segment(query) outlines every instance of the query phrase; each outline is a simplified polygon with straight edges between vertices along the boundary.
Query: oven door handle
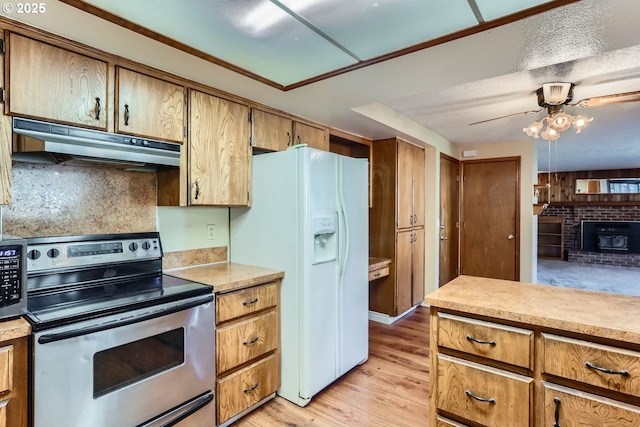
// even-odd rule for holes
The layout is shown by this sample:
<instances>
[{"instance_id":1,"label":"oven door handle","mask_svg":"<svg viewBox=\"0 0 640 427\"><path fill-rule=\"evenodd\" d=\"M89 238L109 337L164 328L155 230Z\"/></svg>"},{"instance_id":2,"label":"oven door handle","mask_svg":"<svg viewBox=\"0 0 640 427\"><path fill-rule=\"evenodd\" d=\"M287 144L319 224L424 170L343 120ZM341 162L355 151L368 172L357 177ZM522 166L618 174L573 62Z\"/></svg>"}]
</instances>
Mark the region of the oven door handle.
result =
<instances>
[{"instance_id":1,"label":"oven door handle","mask_svg":"<svg viewBox=\"0 0 640 427\"><path fill-rule=\"evenodd\" d=\"M207 295L206 297L161 309L140 315L101 324L63 332L43 335L38 338L38 344L45 344L98 332L149 320L188 309L214 301L214 295Z\"/></svg>"},{"instance_id":2,"label":"oven door handle","mask_svg":"<svg viewBox=\"0 0 640 427\"><path fill-rule=\"evenodd\" d=\"M183 405L179 408L171 411L170 412L139 425L136 427L172 427L176 425L180 422L194 414L214 400L214 394L210 391L191 400Z\"/></svg>"}]
</instances>

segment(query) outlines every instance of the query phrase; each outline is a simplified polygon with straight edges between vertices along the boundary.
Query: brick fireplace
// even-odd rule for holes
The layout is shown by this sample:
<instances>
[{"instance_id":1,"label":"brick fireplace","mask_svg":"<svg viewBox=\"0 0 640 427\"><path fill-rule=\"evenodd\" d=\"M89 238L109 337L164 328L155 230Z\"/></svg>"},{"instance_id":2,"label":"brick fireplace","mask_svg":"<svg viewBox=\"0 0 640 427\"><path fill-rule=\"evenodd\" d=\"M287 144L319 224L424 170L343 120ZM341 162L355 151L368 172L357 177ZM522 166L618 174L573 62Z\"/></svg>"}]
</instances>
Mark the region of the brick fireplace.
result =
<instances>
[{"instance_id":1,"label":"brick fireplace","mask_svg":"<svg viewBox=\"0 0 640 427\"><path fill-rule=\"evenodd\" d=\"M565 251L564 258L568 261L611 265L640 267L640 207L625 205L618 206L562 205L552 204L541 216L555 216L564 218L564 243Z\"/></svg>"}]
</instances>

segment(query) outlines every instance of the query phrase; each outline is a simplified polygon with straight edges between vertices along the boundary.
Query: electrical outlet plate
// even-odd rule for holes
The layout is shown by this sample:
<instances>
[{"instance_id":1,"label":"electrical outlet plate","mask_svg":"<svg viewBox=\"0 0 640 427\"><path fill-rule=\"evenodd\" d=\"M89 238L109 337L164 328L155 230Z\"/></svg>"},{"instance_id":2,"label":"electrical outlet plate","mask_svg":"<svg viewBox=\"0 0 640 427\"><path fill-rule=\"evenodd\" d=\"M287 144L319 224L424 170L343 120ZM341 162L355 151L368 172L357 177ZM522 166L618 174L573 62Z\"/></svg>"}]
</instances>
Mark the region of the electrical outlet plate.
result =
<instances>
[{"instance_id":1,"label":"electrical outlet plate","mask_svg":"<svg viewBox=\"0 0 640 427\"><path fill-rule=\"evenodd\" d=\"M208 224L207 227L207 239L211 240L214 239L215 239L215 224Z\"/></svg>"}]
</instances>

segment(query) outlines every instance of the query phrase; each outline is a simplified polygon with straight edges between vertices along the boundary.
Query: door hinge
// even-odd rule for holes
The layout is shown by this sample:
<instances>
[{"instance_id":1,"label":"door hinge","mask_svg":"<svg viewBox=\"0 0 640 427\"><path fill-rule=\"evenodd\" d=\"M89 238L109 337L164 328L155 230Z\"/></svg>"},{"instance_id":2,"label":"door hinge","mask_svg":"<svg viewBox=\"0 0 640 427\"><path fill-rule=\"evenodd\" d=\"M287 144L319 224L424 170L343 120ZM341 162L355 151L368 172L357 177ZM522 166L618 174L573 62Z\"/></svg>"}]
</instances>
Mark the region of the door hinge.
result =
<instances>
[{"instance_id":1,"label":"door hinge","mask_svg":"<svg viewBox=\"0 0 640 427\"><path fill-rule=\"evenodd\" d=\"M184 133L183 137L186 138L188 135L187 130L187 126L184 126Z\"/></svg>"},{"instance_id":2,"label":"door hinge","mask_svg":"<svg viewBox=\"0 0 640 427\"><path fill-rule=\"evenodd\" d=\"M456 182L459 182L460 180L460 175L458 174L456 174Z\"/></svg>"},{"instance_id":3,"label":"door hinge","mask_svg":"<svg viewBox=\"0 0 640 427\"><path fill-rule=\"evenodd\" d=\"M248 120L251 124L252 120L252 114L250 111L248 114Z\"/></svg>"},{"instance_id":4,"label":"door hinge","mask_svg":"<svg viewBox=\"0 0 640 427\"><path fill-rule=\"evenodd\" d=\"M0 88L0 103L3 104L5 103L6 99L6 92L4 88Z\"/></svg>"},{"instance_id":5,"label":"door hinge","mask_svg":"<svg viewBox=\"0 0 640 427\"><path fill-rule=\"evenodd\" d=\"M253 147L253 139L251 135L249 138L249 146L252 147Z\"/></svg>"},{"instance_id":6,"label":"door hinge","mask_svg":"<svg viewBox=\"0 0 640 427\"><path fill-rule=\"evenodd\" d=\"M6 48L5 41L4 39L0 39L0 56L4 56L6 52Z\"/></svg>"},{"instance_id":7,"label":"door hinge","mask_svg":"<svg viewBox=\"0 0 640 427\"><path fill-rule=\"evenodd\" d=\"M247 192L247 204L249 203L250 199L250 192Z\"/></svg>"},{"instance_id":8,"label":"door hinge","mask_svg":"<svg viewBox=\"0 0 640 427\"><path fill-rule=\"evenodd\" d=\"M457 227L455 228L460 228L460 223L458 222L456 222L455 226Z\"/></svg>"}]
</instances>

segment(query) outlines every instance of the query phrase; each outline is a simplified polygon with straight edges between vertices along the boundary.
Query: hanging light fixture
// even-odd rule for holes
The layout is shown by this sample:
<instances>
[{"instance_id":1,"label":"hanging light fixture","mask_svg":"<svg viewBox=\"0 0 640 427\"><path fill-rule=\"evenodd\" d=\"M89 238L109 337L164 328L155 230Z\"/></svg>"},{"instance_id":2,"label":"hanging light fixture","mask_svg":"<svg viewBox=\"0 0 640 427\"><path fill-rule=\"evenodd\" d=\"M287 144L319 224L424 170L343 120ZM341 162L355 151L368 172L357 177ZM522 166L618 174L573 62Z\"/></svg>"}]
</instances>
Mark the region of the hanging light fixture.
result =
<instances>
[{"instance_id":1,"label":"hanging light fixture","mask_svg":"<svg viewBox=\"0 0 640 427\"><path fill-rule=\"evenodd\" d=\"M557 140L561 133L573 126L577 133L581 133L589 124L593 119L581 115L571 116L564 111L564 105L571 101L573 97L573 91L574 85L571 83L546 83L537 91L538 103L541 107L546 107L548 113L546 117L539 121L534 122L522 130L529 136L535 138L543 137L546 140Z\"/></svg>"}]
</instances>

